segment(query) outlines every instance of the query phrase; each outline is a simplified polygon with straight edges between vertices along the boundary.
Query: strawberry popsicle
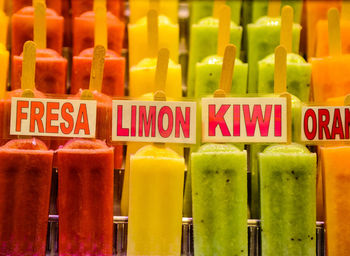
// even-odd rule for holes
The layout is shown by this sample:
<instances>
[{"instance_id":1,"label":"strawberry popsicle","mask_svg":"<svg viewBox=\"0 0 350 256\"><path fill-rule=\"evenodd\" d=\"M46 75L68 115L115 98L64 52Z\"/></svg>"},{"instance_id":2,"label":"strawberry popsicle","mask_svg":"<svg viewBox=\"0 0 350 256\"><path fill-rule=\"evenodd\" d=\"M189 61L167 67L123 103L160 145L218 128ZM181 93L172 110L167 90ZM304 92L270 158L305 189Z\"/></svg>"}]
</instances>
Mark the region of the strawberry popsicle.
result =
<instances>
[{"instance_id":1,"label":"strawberry popsicle","mask_svg":"<svg viewBox=\"0 0 350 256\"><path fill-rule=\"evenodd\" d=\"M44 143L37 139L23 139L21 140L12 140L0 148L0 249L0 255L11 255L15 256L26 255L45 255L46 241L50 194L53 152L48 150Z\"/></svg>"},{"instance_id":2,"label":"strawberry popsicle","mask_svg":"<svg viewBox=\"0 0 350 256\"><path fill-rule=\"evenodd\" d=\"M128 233L128 242L127 255L180 255L181 249L182 200L183 198L184 174L185 168L184 158L179 156L177 153L161 144L149 145L140 149L135 155L131 156L130 168L130 195Z\"/></svg>"},{"instance_id":3,"label":"strawberry popsicle","mask_svg":"<svg viewBox=\"0 0 350 256\"><path fill-rule=\"evenodd\" d=\"M14 13L25 7L32 6L32 3L36 0L12 0L13 4L12 9L13 7L13 13ZM63 0L45 0L47 7L54 10L56 13L60 15L62 11L62 1L65 1Z\"/></svg>"},{"instance_id":4,"label":"strawberry popsicle","mask_svg":"<svg viewBox=\"0 0 350 256\"><path fill-rule=\"evenodd\" d=\"M25 7L15 13L12 17L12 56L19 55L22 53L23 46L25 42L29 40L33 40L34 9L33 7ZM55 11L47 8L46 11L47 35L47 48L55 50L60 55L62 51L63 39L63 34L64 22L63 17L57 15Z\"/></svg>"},{"instance_id":5,"label":"strawberry popsicle","mask_svg":"<svg viewBox=\"0 0 350 256\"><path fill-rule=\"evenodd\" d=\"M113 148L109 148L105 143L99 140L73 140L57 151L58 171L58 187L59 231L59 255L112 255L113 237L113 152Z\"/></svg>"},{"instance_id":6,"label":"strawberry popsicle","mask_svg":"<svg viewBox=\"0 0 350 256\"><path fill-rule=\"evenodd\" d=\"M74 18L73 27L73 55L77 56L85 49L94 47L94 33L95 13L92 11L88 11L79 16ZM108 49L112 50L118 54L121 54L123 44L124 36L124 23L122 22L115 16L111 12L107 12L108 40Z\"/></svg>"},{"instance_id":7,"label":"strawberry popsicle","mask_svg":"<svg viewBox=\"0 0 350 256\"><path fill-rule=\"evenodd\" d=\"M61 56L55 51L51 49L37 49L36 56L36 68L35 79L36 89L44 93L61 94L66 94L66 86L67 60ZM21 88L21 80L22 68L23 56L22 54L19 56L14 56L13 58L11 74L11 89L14 90Z\"/></svg>"},{"instance_id":8,"label":"strawberry popsicle","mask_svg":"<svg viewBox=\"0 0 350 256\"><path fill-rule=\"evenodd\" d=\"M117 97L124 96L124 84L125 62L125 58L119 56L114 52L110 50L106 52L103 76L102 89L102 93L106 94L110 96L115 96ZM81 89L88 89L89 85L90 76L92 61L93 53L93 49L91 48L83 51L77 56L73 56L71 87L70 92L73 94L77 93Z\"/></svg>"},{"instance_id":9,"label":"strawberry popsicle","mask_svg":"<svg viewBox=\"0 0 350 256\"><path fill-rule=\"evenodd\" d=\"M94 0L71 0L72 14L73 17L77 17L86 12L91 11L93 10ZM107 8L107 10L120 19L123 17L123 7L124 1L122 0L106 0Z\"/></svg>"}]
</instances>

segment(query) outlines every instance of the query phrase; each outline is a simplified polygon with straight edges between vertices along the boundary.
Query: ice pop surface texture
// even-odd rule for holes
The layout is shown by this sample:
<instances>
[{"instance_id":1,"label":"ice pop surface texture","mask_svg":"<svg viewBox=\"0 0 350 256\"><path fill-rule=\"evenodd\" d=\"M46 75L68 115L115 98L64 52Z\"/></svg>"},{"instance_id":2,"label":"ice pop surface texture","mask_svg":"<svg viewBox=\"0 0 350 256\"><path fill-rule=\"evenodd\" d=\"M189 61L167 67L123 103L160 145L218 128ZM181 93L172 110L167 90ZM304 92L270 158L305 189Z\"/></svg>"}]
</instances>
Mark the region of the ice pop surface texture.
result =
<instances>
[{"instance_id":1,"label":"ice pop surface texture","mask_svg":"<svg viewBox=\"0 0 350 256\"><path fill-rule=\"evenodd\" d=\"M322 20L317 23L316 44L316 57L325 57L330 55L329 50L328 24L328 20ZM350 54L350 20L347 20L341 19L340 22L341 37L342 47L342 53L345 54Z\"/></svg>"},{"instance_id":2,"label":"ice pop surface texture","mask_svg":"<svg viewBox=\"0 0 350 256\"><path fill-rule=\"evenodd\" d=\"M215 55L206 58L201 62L196 64L196 70L195 87L194 94L195 98L199 98L205 96L211 95L219 88L220 80L222 69L223 57ZM247 85L248 65L244 63L238 59L235 60L233 82L232 80L231 94L240 95L246 95Z\"/></svg>"},{"instance_id":3,"label":"ice pop surface texture","mask_svg":"<svg viewBox=\"0 0 350 256\"><path fill-rule=\"evenodd\" d=\"M262 243L262 256L275 255L316 255L316 154L310 153L306 147L298 144L291 144L289 145L275 145L267 147L263 152L259 154L260 187L261 205Z\"/></svg>"},{"instance_id":4,"label":"ice pop surface texture","mask_svg":"<svg viewBox=\"0 0 350 256\"><path fill-rule=\"evenodd\" d=\"M194 241L194 249L196 255L248 255L247 213L247 155L246 151L240 151L236 146L225 144L205 144L199 148L197 152L191 154L192 185L193 207Z\"/></svg>"},{"instance_id":5,"label":"ice pop surface texture","mask_svg":"<svg viewBox=\"0 0 350 256\"><path fill-rule=\"evenodd\" d=\"M121 57L113 51L107 50L106 52L103 75L102 88L101 92L110 96L124 96L124 89L125 67L125 58ZM81 89L88 89L89 87L91 69L93 53L93 48L90 48L83 51L77 56L73 56L71 87L70 91L72 94L77 93Z\"/></svg>"},{"instance_id":6,"label":"ice pop surface texture","mask_svg":"<svg viewBox=\"0 0 350 256\"><path fill-rule=\"evenodd\" d=\"M182 203L183 199L184 173L185 169L184 158L179 156L176 152L162 145L149 145L140 149L135 155L131 156L130 169L130 193L127 255L179 255L181 250Z\"/></svg>"},{"instance_id":7,"label":"ice pop surface texture","mask_svg":"<svg viewBox=\"0 0 350 256\"><path fill-rule=\"evenodd\" d=\"M312 84L314 99L315 102L319 103L323 103L330 98L344 96L350 93L350 77L346 74L349 74L350 70L350 54L345 54L347 55L332 56L321 58L312 58L310 62L312 66Z\"/></svg>"},{"instance_id":8,"label":"ice pop surface texture","mask_svg":"<svg viewBox=\"0 0 350 256\"><path fill-rule=\"evenodd\" d=\"M350 146L334 147L325 147L321 149L321 156L324 166L323 175L324 188L325 212L327 233L326 237L327 245L327 255L348 255L350 252L350 246L349 242L350 232L348 222L350 215L349 186L350 184L349 168L350 164Z\"/></svg>"},{"instance_id":9,"label":"ice pop surface texture","mask_svg":"<svg viewBox=\"0 0 350 256\"><path fill-rule=\"evenodd\" d=\"M139 0L131 0L129 1L130 11L130 23L133 24L138 23L139 20L144 17L147 16L148 11L155 8L160 15L168 17L171 22L171 23L176 24L178 23L178 9L179 1L177 0L158 0L160 1L146 0L141 1ZM152 6L152 2L157 2L156 6Z\"/></svg>"},{"instance_id":10,"label":"ice pop surface texture","mask_svg":"<svg viewBox=\"0 0 350 256\"><path fill-rule=\"evenodd\" d=\"M66 92L67 63L67 60L64 58L54 50L50 49L37 49L36 52L35 84L36 85L36 89L44 93L59 94L65 94ZM19 56L14 56L13 58L11 74L11 90L21 89L21 77L22 73L23 53Z\"/></svg>"},{"instance_id":11,"label":"ice pop surface texture","mask_svg":"<svg viewBox=\"0 0 350 256\"><path fill-rule=\"evenodd\" d=\"M212 17L208 17L200 20L197 24L193 24L191 27L190 36L190 46L188 69L188 89L187 96L192 97L195 95L196 63L203 61L203 59L209 56L217 54L218 40L219 20ZM235 23L231 22L230 29L230 42L236 46L236 52L239 53L241 44L242 32L242 27L236 25Z\"/></svg>"},{"instance_id":12,"label":"ice pop surface texture","mask_svg":"<svg viewBox=\"0 0 350 256\"><path fill-rule=\"evenodd\" d=\"M24 43L29 40L33 40L34 7L25 7L12 15L12 47L11 52L12 56L19 55L22 53ZM62 52L63 38L64 20L62 16L58 16L56 12L52 9L46 8L47 42L47 48L52 49L61 54Z\"/></svg>"},{"instance_id":13,"label":"ice pop surface texture","mask_svg":"<svg viewBox=\"0 0 350 256\"><path fill-rule=\"evenodd\" d=\"M53 151L49 151L44 143L37 139L22 139L20 140L12 140L0 148L0 249L0 255L11 255L15 256L28 255L45 255L47 226L48 219L51 179L53 155Z\"/></svg>"},{"instance_id":14,"label":"ice pop surface texture","mask_svg":"<svg viewBox=\"0 0 350 256\"><path fill-rule=\"evenodd\" d=\"M190 4L190 23L192 24L196 23L203 18L211 16L213 14L214 0L203 0L199 1L191 1ZM236 0L238 1L222 1L231 8L231 19L235 24L239 24L240 23L240 19L242 2L241 0Z\"/></svg>"},{"instance_id":15,"label":"ice pop surface texture","mask_svg":"<svg viewBox=\"0 0 350 256\"><path fill-rule=\"evenodd\" d=\"M80 16L74 18L73 27L73 55L78 56L83 50L94 47L94 40L95 18L95 12L89 11L84 13ZM112 50L118 54L121 54L122 49L123 45L125 24L121 21L115 16L111 12L107 12L107 22L108 44L108 49Z\"/></svg>"},{"instance_id":16,"label":"ice pop surface texture","mask_svg":"<svg viewBox=\"0 0 350 256\"><path fill-rule=\"evenodd\" d=\"M143 17L134 24L130 24L128 27L129 37L129 67L131 68L136 65L141 61L146 58L150 58L148 48L147 17ZM179 55L179 25L176 23L172 23L168 17L159 14L158 19L158 50L164 48L168 49L170 53L170 58L173 62L178 63Z\"/></svg>"},{"instance_id":17,"label":"ice pop surface texture","mask_svg":"<svg viewBox=\"0 0 350 256\"><path fill-rule=\"evenodd\" d=\"M77 139L69 142L61 149L57 150L58 172L58 207L60 220L59 237L59 255L112 255L113 239L113 169L114 165L113 154L113 148L108 147L104 142L97 140L83 140Z\"/></svg>"},{"instance_id":18,"label":"ice pop surface texture","mask_svg":"<svg viewBox=\"0 0 350 256\"><path fill-rule=\"evenodd\" d=\"M304 60L301 56L293 53L287 54L287 91L293 95L297 97L303 102L308 102L309 100L310 89L311 79L311 65ZM274 85L275 55L271 54L259 62L258 79L258 93L274 93Z\"/></svg>"},{"instance_id":19,"label":"ice pop surface texture","mask_svg":"<svg viewBox=\"0 0 350 256\"><path fill-rule=\"evenodd\" d=\"M130 68L130 74L129 95L132 97L139 97L145 94L155 92L155 76L157 60L156 58L147 58L142 60L135 66ZM175 64L171 59L169 61L166 84L165 87L165 92L167 96L173 98L178 99L182 97L182 84L181 67L179 64Z\"/></svg>"},{"instance_id":20,"label":"ice pop surface texture","mask_svg":"<svg viewBox=\"0 0 350 256\"><path fill-rule=\"evenodd\" d=\"M270 54L274 53L275 49L280 43L281 18L262 17L254 23L247 26L248 40L248 69L248 93L256 93L258 88L258 62ZM293 24L293 29L292 52L297 53L299 52L299 47L301 26L298 24Z\"/></svg>"}]
</instances>

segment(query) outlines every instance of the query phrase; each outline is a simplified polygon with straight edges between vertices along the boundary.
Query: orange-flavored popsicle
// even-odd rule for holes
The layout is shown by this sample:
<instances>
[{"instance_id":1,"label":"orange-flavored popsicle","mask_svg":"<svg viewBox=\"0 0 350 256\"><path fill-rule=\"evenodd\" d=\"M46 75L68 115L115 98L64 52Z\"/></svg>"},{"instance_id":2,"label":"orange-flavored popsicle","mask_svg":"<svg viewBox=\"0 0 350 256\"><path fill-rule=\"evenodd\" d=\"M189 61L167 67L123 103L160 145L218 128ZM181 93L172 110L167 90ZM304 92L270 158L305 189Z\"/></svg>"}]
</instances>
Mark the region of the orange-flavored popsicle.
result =
<instances>
[{"instance_id":1,"label":"orange-flavored popsicle","mask_svg":"<svg viewBox=\"0 0 350 256\"><path fill-rule=\"evenodd\" d=\"M13 0L13 13L14 13L25 7L32 6L32 3L36 0ZM48 7L49 8L55 10L56 13L60 15L62 11L62 2L66 0L47 0L45 1Z\"/></svg>"},{"instance_id":2,"label":"orange-flavored popsicle","mask_svg":"<svg viewBox=\"0 0 350 256\"><path fill-rule=\"evenodd\" d=\"M53 151L49 151L44 143L37 139L24 139L20 140L12 140L0 148L0 249L0 255L45 255L46 238L48 218L50 193L53 155Z\"/></svg>"},{"instance_id":3,"label":"orange-flavored popsicle","mask_svg":"<svg viewBox=\"0 0 350 256\"><path fill-rule=\"evenodd\" d=\"M12 16L12 50L11 52L12 56L19 55L22 53L23 46L25 42L29 40L33 40L34 14L34 7L24 7ZM54 10L46 8L46 13L47 35L47 48L52 49L61 54L62 50L63 40L63 34L64 22L63 17L59 16Z\"/></svg>"},{"instance_id":4,"label":"orange-flavored popsicle","mask_svg":"<svg viewBox=\"0 0 350 256\"><path fill-rule=\"evenodd\" d=\"M59 255L112 255L113 237L113 169L114 165L113 154L113 148L108 147L105 143L99 140L72 140L66 144L63 148L57 151L58 173L58 192L59 226Z\"/></svg>"},{"instance_id":5,"label":"orange-flavored popsicle","mask_svg":"<svg viewBox=\"0 0 350 256\"><path fill-rule=\"evenodd\" d=\"M350 217L350 203L349 199L350 173L350 146L337 146L335 147L325 147L321 148L321 156L323 163L323 176L325 211L325 221L327 233L326 232L327 255L350 255L350 241L349 243L350 231L348 221Z\"/></svg>"},{"instance_id":6,"label":"orange-flavored popsicle","mask_svg":"<svg viewBox=\"0 0 350 256\"><path fill-rule=\"evenodd\" d=\"M94 45L94 32L95 12L91 11L88 11L79 16L74 18L73 27L73 55L76 56L80 54L84 50L88 48L92 48ZM115 16L111 12L107 12L108 35L110 35L108 38L108 49L114 51L118 54L121 54L123 44L124 36L124 23L122 22Z\"/></svg>"}]
</instances>

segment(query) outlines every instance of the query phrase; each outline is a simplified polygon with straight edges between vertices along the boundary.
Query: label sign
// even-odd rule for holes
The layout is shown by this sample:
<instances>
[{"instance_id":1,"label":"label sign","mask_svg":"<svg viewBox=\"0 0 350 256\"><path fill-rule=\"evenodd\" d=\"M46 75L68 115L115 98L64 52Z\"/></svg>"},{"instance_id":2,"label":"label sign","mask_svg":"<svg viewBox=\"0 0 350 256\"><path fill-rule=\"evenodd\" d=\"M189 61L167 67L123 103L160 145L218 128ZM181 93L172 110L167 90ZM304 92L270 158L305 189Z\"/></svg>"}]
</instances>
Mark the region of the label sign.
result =
<instances>
[{"instance_id":1,"label":"label sign","mask_svg":"<svg viewBox=\"0 0 350 256\"><path fill-rule=\"evenodd\" d=\"M160 101L141 101L115 100L113 103L112 132L112 141L127 141L150 142L178 143L195 144L196 142L196 102L182 102Z\"/></svg>"},{"instance_id":2,"label":"label sign","mask_svg":"<svg viewBox=\"0 0 350 256\"><path fill-rule=\"evenodd\" d=\"M221 142L252 143L259 142L274 143L276 142L283 143L287 141L287 102L286 98L262 98L258 97L252 98L202 98L202 128L203 142Z\"/></svg>"},{"instance_id":3,"label":"label sign","mask_svg":"<svg viewBox=\"0 0 350 256\"><path fill-rule=\"evenodd\" d=\"M10 134L13 135L41 136L64 137L95 138L96 122L96 101L84 100L73 100L33 98L20 98L14 97L11 101L11 115Z\"/></svg>"},{"instance_id":4,"label":"label sign","mask_svg":"<svg viewBox=\"0 0 350 256\"><path fill-rule=\"evenodd\" d=\"M344 141L350 139L349 129L350 121L350 107L303 107L302 110L301 136L301 140L309 142L312 141Z\"/></svg>"}]
</instances>

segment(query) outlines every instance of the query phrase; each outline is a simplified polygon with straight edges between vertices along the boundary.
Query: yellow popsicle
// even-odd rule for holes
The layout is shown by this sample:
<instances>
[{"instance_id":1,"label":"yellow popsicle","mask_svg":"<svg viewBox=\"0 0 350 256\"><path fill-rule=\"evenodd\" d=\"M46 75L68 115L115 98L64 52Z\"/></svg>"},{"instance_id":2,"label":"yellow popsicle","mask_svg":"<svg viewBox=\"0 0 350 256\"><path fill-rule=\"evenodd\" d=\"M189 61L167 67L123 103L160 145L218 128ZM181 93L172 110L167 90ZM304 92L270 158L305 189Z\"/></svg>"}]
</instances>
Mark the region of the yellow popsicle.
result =
<instances>
[{"instance_id":1,"label":"yellow popsicle","mask_svg":"<svg viewBox=\"0 0 350 256\"><path fill-rule=\"evenodd\" d=\"M7 39L8 31L9 19L7 15L1 10L0 11L0 43L6 46L7 44Z\"/></svg>"},{"instance_id":2,"label":"yellow popsicle","mask_svg":"<svg viewBox=\"0 0 350 256\"><path fill-rule=\"evenodd\" d=\"M181 239L182 208L184 173L185 167L184 158L179 156L177 153L163 145L148 145L139 150L135 155L131 157L130 172L130 201L128 231L128 251L127 255L131 256L140 255L180 255Z\"/></svg>"},{"instance_id":3,"label":"yellow popsicle","mask_svg":"<svg viewBox=\"0 0 350 256\"><path fill-rule=\"evenodd\" d=\"M4 98L7 86L8 71L9 59L9 53L6 49L4 45L0 43L0 63L1 67L0 72L0 99L2 99Z\"/></svg>"}]
</instances>

